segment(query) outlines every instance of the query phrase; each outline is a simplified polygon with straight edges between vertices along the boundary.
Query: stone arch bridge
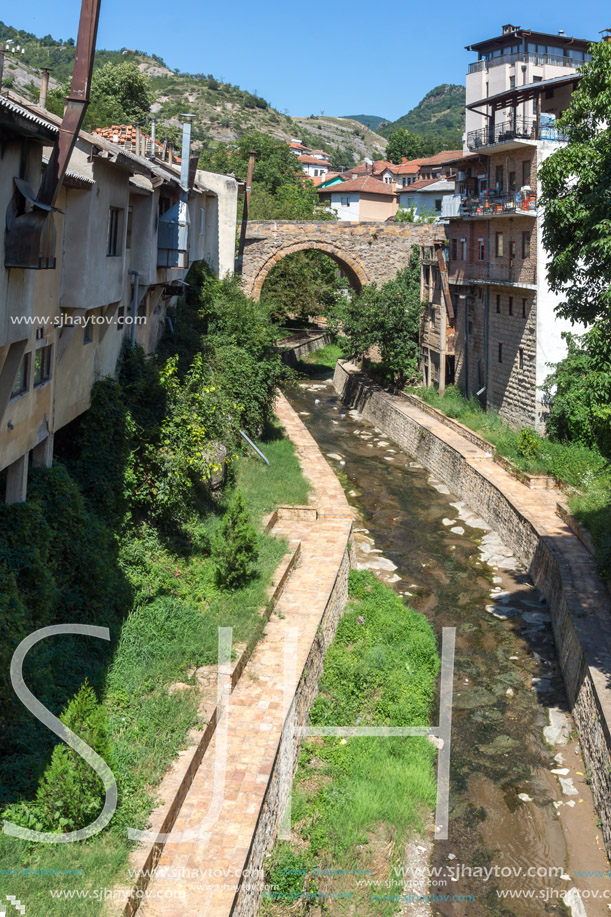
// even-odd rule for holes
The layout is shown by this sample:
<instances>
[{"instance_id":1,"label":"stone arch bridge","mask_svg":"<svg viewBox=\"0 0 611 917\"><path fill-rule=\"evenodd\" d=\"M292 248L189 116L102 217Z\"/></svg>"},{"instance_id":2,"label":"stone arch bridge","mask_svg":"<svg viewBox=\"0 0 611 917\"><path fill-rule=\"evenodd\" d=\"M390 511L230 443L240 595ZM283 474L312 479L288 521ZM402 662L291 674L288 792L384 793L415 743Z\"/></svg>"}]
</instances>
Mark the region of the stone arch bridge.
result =
<instances>
[{"instance_id":1,"label":"stone arch bridge","mask_svg":"<svg viewBox=\"0 0 611 917\"><path fill-rule=\"evenodd\" d=\"M264 282L271 269L285 256L301 250L319 250L333 258L346 275L352 286L357 290L374 281L379 284L395 276L396 272L407 265L411 249L415 245L426 244L443 235L443 229L434 224L415 224L411 223L319 221L315 222L273 221L253 221L248 224L244 254L242 275L245 294L259 300Z\"/></svg>"}]
</instances>

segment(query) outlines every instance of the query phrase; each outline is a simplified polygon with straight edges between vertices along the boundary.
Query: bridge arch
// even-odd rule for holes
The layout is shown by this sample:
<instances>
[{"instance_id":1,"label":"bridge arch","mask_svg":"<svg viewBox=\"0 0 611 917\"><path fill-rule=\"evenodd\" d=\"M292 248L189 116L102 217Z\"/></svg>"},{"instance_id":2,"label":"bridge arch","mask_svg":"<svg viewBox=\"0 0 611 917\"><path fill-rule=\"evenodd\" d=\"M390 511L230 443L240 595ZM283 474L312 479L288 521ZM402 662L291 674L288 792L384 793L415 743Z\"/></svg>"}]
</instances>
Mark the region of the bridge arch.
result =
<instances>
[{"instance_id":1,"label":"bridge arch","mask_svg":"<svg viewBox=\"0 0 611 917\"><path fill-rule=\"evenodd\" d=\"M345 273L352 287L358 291L371 282L368 272L360 259L343 247L333 242L325 241L319 239L305 238L282 245L264 260L257 268L254 274L247 282L247 287L245 291L252 299L259 300L265 280L275 265L286 256L302 250L317 250L329 255Z\"/></svg>"}]
</instances>

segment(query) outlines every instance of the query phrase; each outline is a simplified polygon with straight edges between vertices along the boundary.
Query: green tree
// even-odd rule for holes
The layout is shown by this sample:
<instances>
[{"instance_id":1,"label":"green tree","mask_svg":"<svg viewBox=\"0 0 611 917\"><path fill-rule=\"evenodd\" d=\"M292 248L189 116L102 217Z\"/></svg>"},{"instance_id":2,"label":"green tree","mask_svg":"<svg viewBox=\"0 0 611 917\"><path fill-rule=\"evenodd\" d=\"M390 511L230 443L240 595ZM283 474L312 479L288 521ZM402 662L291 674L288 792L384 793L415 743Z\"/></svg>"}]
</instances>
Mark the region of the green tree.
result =
<instances>
[{"instance_id":1,"label":"green tree","mask_svg":"<svg viewBox=\"0 0 611 917\"><path fill-rule=\"evenodd\" d=\"M592 61L580 68L581 79L567 110L559 121L558 127L567 134L568 142L545 161L539 171L542 187L542 202L545 207L543 240L550 257L548 273L550 287L564 298L557 308L558 313L574 322L592 323L597 320L608 321L611 314L611 199L609 195L609 184L611 172L611 129L609 125L609 113L611 109L611 43L601 42L590 46Z\"/></svg>"},{"instance_id":2,"label":"green tree","mask_svg":"<svg viewBox=\"0 0 611 917\"><path fill-rule=\"evenodd\" d=\"M420 259L418 249L414 246L407 266L379 288L374 283L364 288L359 296L343 300L330 313L330 324L344 335L340 338L345 354L352 359L360 359L375 347L379 350L382 363L380 369L391 381L400 385L416 376L419 351L419 331L422 308L420 297Z\"/></svg>"},{"instance_id":3,"label":"green tree","mask_svg":"<svg viewBox=\"0 0 611 917\"><path fill-rule=\"evenodd\" d=\"M91 87L90 101L85 118L86 125L94 128L108 126L114 124L133 124L144 119L149 113L153 98L149 77L139 70L136 62L124 62L117 64L109 62L94 71ZM48 102L49 109L59 115L63 114L64 100L69 91L69 81L64 86L49 93Z\"/></svg>"},{"instance_id":4,"label":"green tree","mask_svg":"<svg viewBox=\"0 0 611 917\"><path fill-rule=\"evenodd\" d=\"M285 320L289 315L304 319L324 313L335 305L338 298L345 294L348 287L347 279L341 277L338 267L332 259L319 251L300 251L283 258L270 272L263 286L261 297L261 302L268 306L277 321Z\"/></svg>"},{"instance_id":5,"label":"green tree","mask_svg":"<svg viewBox=\"0 0 611 917\"><path fill-rule=\"evenodd\" d=\"M243 585L257 574L258 544L256 532L250 522L247 510L240 492L236 491L228 510L223 519L218 537L214 541L213 549L217 577L220 583L233 589Z\"/></svg>"},{"instance_id":6,"label":"green tree","mask_svg":"<svg viewBox=\"0 0 611 917\"><path fill-rule=\"evenodd\" d=\"M424 153L425 147L422 138L417 135L411 133L405 128L399 128L391 133L388 138L388 142L386 150L386 158L394 163L399 164L404 157L408 160L414 159L428 154Z\"/></svg>"}]
</instances>

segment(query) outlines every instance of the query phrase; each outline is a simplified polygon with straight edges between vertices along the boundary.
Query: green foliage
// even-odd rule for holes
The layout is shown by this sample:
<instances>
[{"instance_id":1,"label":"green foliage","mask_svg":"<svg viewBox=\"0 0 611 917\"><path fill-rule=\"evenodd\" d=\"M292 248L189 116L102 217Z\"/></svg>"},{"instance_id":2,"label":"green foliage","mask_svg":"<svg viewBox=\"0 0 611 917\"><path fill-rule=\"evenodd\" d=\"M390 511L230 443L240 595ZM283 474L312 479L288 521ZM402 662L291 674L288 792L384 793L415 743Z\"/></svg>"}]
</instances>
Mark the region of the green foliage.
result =
<instances>
[{"instance_id":1,"label":"green foliage","mask_svg":"<svg viewBox=\"0 0 611 917\"><path fill-rule=\"evenodd\" d=\"M331 326L343 332L339 340L347 357L358 360L373 348L379 348L382 364L380 368L391 381L401 385L408 379L412 379L416 376L419 350L418 339L422 307L420 300L420 264L418 251L415 247L410 256L409 265L379 288L374 283L365 287L359 295L343 301L329 315Z\"/></svg>"},{"instance_id":2,"label":"green foliage","mask_svg":"<svg viewBox=\"0 0 611 917\"><path fill-rule=\"evenodd\" d=\"M289 903L299 900L303 894L304 885L309 869L308 861L303 853L295 851L285 842L279 842L273 851L271 863L268 869L269 881L272 890L264 895L274 900L282 901L288 907Z\"/></svg>"},{"instance_id":3,"label":"green foliage","mask_svg":"<svg viewBox=\"0 0 611 917\"><path fill-rule=\"evenodd\" d=\"M423 151L418 156L430 156L442 150L461 148L464 123L465 87L453 84L443 84L430 90L416 107L396 121L378 126L378 133L388 137L399 129L406 129L412 133L421 137L423 141Z\"/></svg>"},{"instance_id":4,"label":"green foliage","mask_svg":"<svg viewBox=\"0 0 611 917\"><path fill-rule=\"evenodd\" d=\"M544 244L551 257L548 267L549 286L564 298L556 310L573 322L591 323L597 321L608 322L611 306L611 211L608 192L611 167L611 128L609 124L609 112L611 105L611 43L600 42L590 45L591 60L580 69L581 78L567 110L558 123L558 128L567 134L569 142L544 161L539 171L542 187L542 202L544 206Z\"/></svg>"},{"instance_id":5,"label":"green foliage","mask_svg":"<svg viewBox=\"0 0 611 917\"><path fill-rule=\"evenodd\" d=\"M302 320L322 314L334 306L340 296L345 294L347 287L347 279L341 277L337 264L322 252L312 250L296 252L280 260L269 273L262 288L261 302L270 309L276 321L285 321L289 315Z\"/></svg>"},{"instance_id":6,"label":"green foliage","mask_svg":"<svg viewBox=\"0 0 611 917\"><path fill-rule=\"evenodd\" d=\"M149 113L153 98L150 88L150 80L140 69L135 61L125 61L118 63L108 62L94 71L91 87L91 98L86 114L86 125L93 128L108 126L115 124L131 124L143 120ZM48 93L48 109L59 115L63 114L63 102L69 90L69 80L65 85Z\"/></svg>"},{"instance_id":7,"label":"green foliage","mask_svg":"<svg viewBox=\"0 0 611 917\"><path fill-rule=\"evenodd\" d=\"M398 128L388 135L388 141L386 151L386 158L390 161L396 164L401 163L404 157L408 160L415 159L425 155L426 145L421 137L411 133L407 128Z\"/></svg>"},{"instance_id":8,"label":"green foliage","mask_svg":"<svg viewBox=\"0 0 611 917\"><path fill-rule=\"evenodd\" d=\"M415 205L408 207L401 207L394 216L395 222L420 223L430 224L435 222L437 215L433 210L425 208L420 208L420 213L418 214Z\"/></svg>"},{"instance_id":9,"label":"green foliage","mask_svg":"<svg viewBox=\"0 0 611 917\"><path fill-rule=\"evenodd\" d=\"M293 806L293 843L276 847L268 874L270 883L288 895L297 895L302 887L310 892L305 873L330 866L353 869L371 867L371 857L381 842L398 852L386 858L388 880L392 883L391 870L411 831L419 829L435 801L434 748L424 737L378 739L355 737L346 739L326 738L308 742L304 747L296 776ZM439 665L434 634L426 618L405 606L400 597L367 571L351 571L349 583L350 601L339 623L336 636L325 658L319 693L311 714L312 725L404 726L429 724ZM389 913L371 894L371 887L361 889L350 883L351 905L357 913ZM271 910L272 914L286 913L286 909Z\"/></svg>"},{"instance_id":10,"label":"green foliage","mask_svg":"<svg viewBox=\"0 0 611 917\"><path fill-rule=\"evenodd\" d=\"M213 545L216 573L219 583L233 589L243 585L257 574L258 546L256 533L250 521L241 493L237 490L224 517L218 534Z\"/></svg>"},{"instance_id":11,"label":"green foliage","mask_svg":"<svg viewBox=\"0 0 611 917\"><path fill-rule=\"evenodd\" d=\"M539 451L540 440L530 428L523 428L519 433L517 443L517 449L520 455L526 458L535 459Z\"/></svg>"},{"instance_id":12,"label":"green foliage","mask_svg":"<svg viewBox=\"0 0 611 917\"><path fill-rule=\"evenodd\" d=\"M45 770L32 805L21 803L9 807L3 812L4 818L37 830L63 833L85 827L99 815L104 801L105 793L101 779L86 761L71 748L62 743L55 747L50 763ZM113 761L107 726L106 711L98 702L94 690L86 682L70 702L61 717L62 722L89 746L112 768Z\"/></svg>"},{"instance_id":13,"label":"green foliage","mask_svg":"<svg viewBox=\"0 0 611 917\"><path fill-rule=\"evenodd\" d=\"M596 450L611 459L611 351L607 326L603 323L596 326L582 338L569 334L564 335L567 342L567 356L555 366L545 383L545 389L549 403L549 412L546 423L549 435L562 442L575 442Z\"/></svg>"}]
</instances>

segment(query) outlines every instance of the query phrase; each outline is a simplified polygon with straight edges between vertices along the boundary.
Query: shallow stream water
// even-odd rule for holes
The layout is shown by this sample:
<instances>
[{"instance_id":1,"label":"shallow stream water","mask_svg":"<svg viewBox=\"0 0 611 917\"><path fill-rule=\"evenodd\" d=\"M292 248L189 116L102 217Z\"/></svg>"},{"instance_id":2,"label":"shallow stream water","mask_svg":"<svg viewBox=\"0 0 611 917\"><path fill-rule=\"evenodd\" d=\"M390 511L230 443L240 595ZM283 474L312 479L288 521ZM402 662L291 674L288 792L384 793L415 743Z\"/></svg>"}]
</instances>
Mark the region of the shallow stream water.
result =
<instances>
[{"instance_id":1,"label":"shallow stream water","mask_svg":"<svg viewBox=\"0 0 611 917\"><path fill-rule=\"evenodd\" d=\"M433 900L429 914L463 917L504 917L570 913L574 917L611 915L611 879L605 876L608 866L575 730L569 717L545 602L499 537L442 484L390 440L340 402L329 379L317 377L286 393L339 477L358 516L355 527L361 565L370 567L427 617L438 635L444 626L456 627L450 787L449 840L432 843L431 865L440 871L427 890L438 897L473 896L473 900ZM561 741L549 746L544 739L549 707L556 711L549 738ZM580 878L578 871L599 871L600 877ZM569 892L566 908L560 899Z\"/></svg>"}]
</instances>

